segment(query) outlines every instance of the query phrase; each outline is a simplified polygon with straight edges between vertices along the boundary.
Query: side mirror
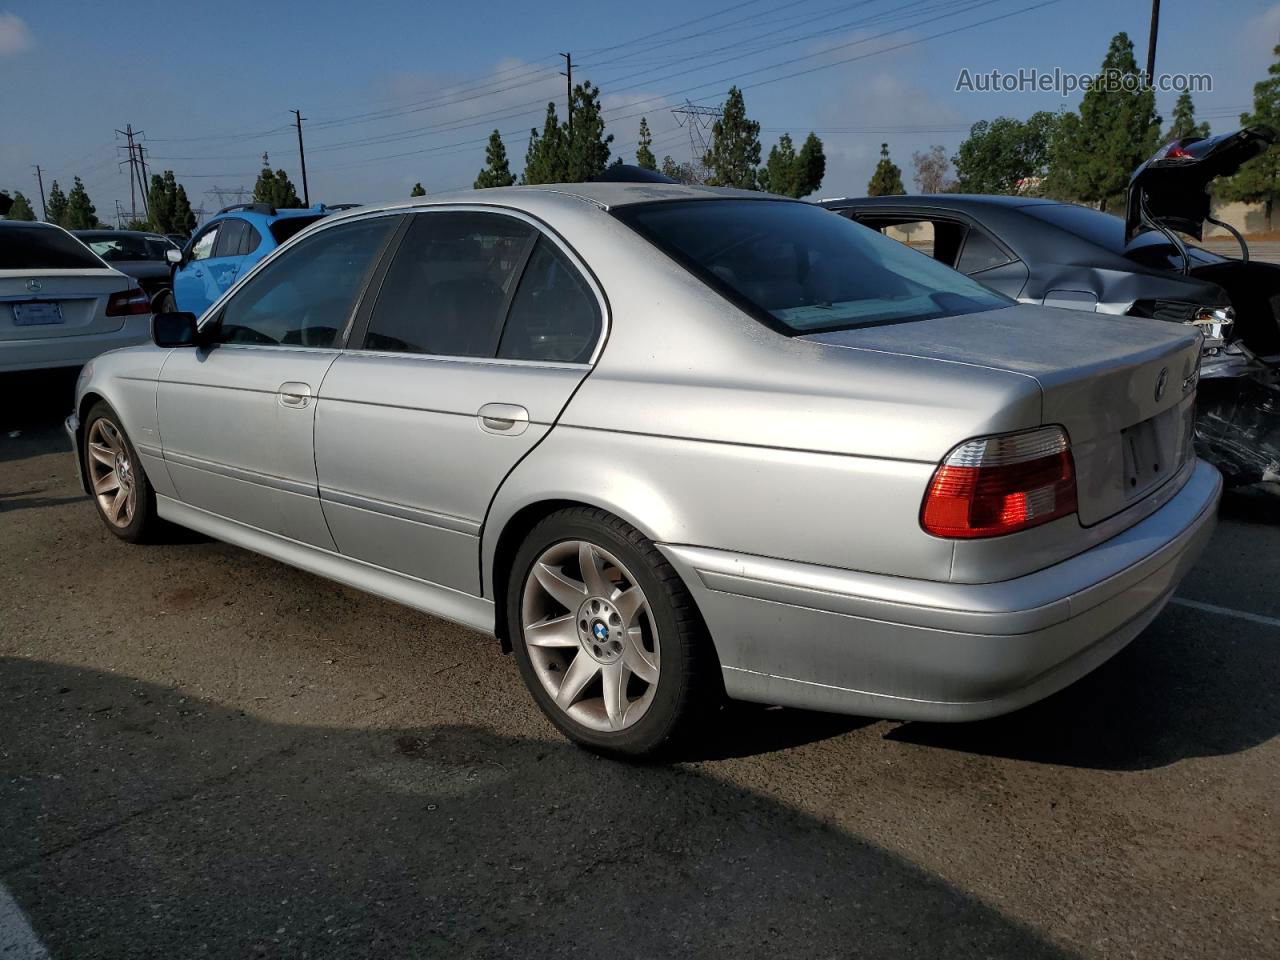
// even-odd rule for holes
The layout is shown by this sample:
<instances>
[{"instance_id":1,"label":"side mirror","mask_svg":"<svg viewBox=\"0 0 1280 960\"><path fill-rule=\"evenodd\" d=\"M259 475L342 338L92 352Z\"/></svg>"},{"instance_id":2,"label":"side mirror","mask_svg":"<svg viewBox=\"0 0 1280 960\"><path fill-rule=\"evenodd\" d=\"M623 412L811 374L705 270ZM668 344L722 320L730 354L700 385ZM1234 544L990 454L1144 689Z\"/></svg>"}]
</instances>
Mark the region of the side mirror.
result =
<instances>
[{"instance_id":1,"label":"side mirror","mask_svg":"<svg viewBox=\"0 0 1280 960\"><path fill-rule=\"evenodd\" d=\"M158 347L181 347L196 346L200 343L196 315L189 312L174 312L153 314L151 328L152 340Z\"/></svg>"},{"instance_id":2,"label":"side mirror","mask_svg":"<svg viewBox=\"0 0 1280 960\"><path fill-rule=\"evenodd\" d=\"M176 265L181 265L183 258L183 254L181 250L170 247L166 249L165 254L166 260L170 263Z\"/></svg>"}]
</instances>

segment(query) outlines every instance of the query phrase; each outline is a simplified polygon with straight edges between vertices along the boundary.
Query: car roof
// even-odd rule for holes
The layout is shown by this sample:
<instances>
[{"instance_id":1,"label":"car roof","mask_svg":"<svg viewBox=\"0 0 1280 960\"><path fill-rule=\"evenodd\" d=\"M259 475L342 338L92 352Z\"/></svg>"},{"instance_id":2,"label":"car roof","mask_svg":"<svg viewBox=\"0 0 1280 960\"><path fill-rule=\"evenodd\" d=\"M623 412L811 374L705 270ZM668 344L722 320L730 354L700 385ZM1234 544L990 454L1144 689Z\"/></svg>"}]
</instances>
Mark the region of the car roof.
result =
<instances>
[{"instance_id":1,"label":"car roof","mask_svg":"<svg viewBox=\"0 0 1280 960\"><path fill-rule=\"evenodd\" d=\"M63 229L57 225L36 220L32 221L15 220L0 218L0 227L23 227L30 228L32 227L54 229Z\"/></svg>"},{"instance_id":2,"label":"car roof","mask_svg":"<svg viewBox=\"0 0 1280 960\"><path fill-rule=\"evenodd\" d=\"M536 200L539 206L548 199L557 197L572 201L589 203L606 210L645 203L681 200L737 199L798 201L762 192L725 188L658 183L591 182L581 183L528 185L457 191L382 203L368 204L343 213L339 216L353 216L381 210L460 203L503 205L519 209Z\"/></svg>"},{"instance_id":3,"label":"car roof","mask_svg":"<svg viewBox=\"0 0 1280 960\"><path fill-rule=\"evenodd\" d=\"M993 207L1010 208L1059 204L1063 202L1047 198L1011 195L946 194L896 195L872 197L853 197L829 198L818 201L823 206L837 209L854 206L873 208L879 206L906 206L943 209L989 208Z\"/></svg>"},{"instance_id":4,"label":"car roof","mask_svg":"<svg viewBox=\"0 0 1280 960\"><path fill-rule=\"evenodd\" d=\"M163 234L147 231L137 231L106 229L79 229L70 231L77 237L98 237L102 238L125 237L139 237L162 240L166 239Z\"/></svg>"}]
</instances>

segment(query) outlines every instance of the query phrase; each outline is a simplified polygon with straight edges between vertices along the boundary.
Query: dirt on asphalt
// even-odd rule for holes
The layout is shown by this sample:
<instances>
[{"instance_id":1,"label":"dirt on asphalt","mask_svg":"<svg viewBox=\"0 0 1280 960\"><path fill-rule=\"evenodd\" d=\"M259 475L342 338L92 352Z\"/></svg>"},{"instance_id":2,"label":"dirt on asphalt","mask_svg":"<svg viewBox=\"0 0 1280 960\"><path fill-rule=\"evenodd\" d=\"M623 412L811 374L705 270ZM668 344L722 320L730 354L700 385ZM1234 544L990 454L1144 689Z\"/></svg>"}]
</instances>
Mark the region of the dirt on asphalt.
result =
<instances>
[{"instance_id":1,"label":"dirt on asphalt","mask_svg":"<svg viewBox=\"0 0 1280 960\"><path fill-rule=\"evenodd\" d=\"M54 957L972 957L1280 957L1280 589L1280 510L1260 501L1228 501L1220 530L1181 597L1275 620L1264 623L1174 604L1127 650L1085 680L1040 704L999 720L960 726L894 723L743 706L727 709L677 763L651 767L604 760L565 744L537 711L496 641L193 534L144 548L116 541L78 490L62 430L71 377L9 378L0 401L0 876Z\"/></svg>"}]
</instances>

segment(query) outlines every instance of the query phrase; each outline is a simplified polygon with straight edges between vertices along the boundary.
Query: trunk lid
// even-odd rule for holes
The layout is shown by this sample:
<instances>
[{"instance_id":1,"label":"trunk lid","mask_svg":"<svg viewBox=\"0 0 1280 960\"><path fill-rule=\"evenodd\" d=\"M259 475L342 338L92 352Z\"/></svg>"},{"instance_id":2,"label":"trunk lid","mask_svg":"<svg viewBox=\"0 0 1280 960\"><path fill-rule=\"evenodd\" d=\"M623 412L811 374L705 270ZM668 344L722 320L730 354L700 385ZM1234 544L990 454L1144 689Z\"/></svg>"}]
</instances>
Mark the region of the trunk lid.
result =
<instances>
[{"instance_id":1,"label":"trunk lid","mask_svg":"<svg viewBox=\"0 0 1280 960\"><path fill-rule=\"evenodd\" d=\"M46 269L0 270L0 341L26 340L106 333L121 329L126 317L105 315L109 295L134 287L137 283L114 269L104 267L99 269Z\"/></svg>"},{"instance_id":2,"label":"trunk lid","mask_svg":"<svg viewBox=\"0 0 1280 960\"><path fill-rule=\"evenodd\" d=\"M1152 222L1167 229L1187 234L1198 240L1202 239L1204 223L1210 215L1211 207L1208 186L1219 177L1233 175L1246 162L1272 146L1277 141L1277 133L1267 126L1256 126L1209 138L1184 138L1165 145L1133 173L1126 192L1126 244L1143 231L1154 229Z\"/></svg>"},{"instance_id":3,"label":"trunk lid","mask_svg":"<svg viewBox=\"0 0 1280 960\"><path fill-rule=\"evenodd\" d=\"M1086 527L1123 511L1151 494L1179 471L1189 454L1190 427L1200 352L1200 334L1189 328L1148 319L1108 316L1030 305L1018 305L994 311L811 335L804 339L830 345L961 363L1023 375L1038 382L1042 398L1041 424L1061 424L1070 436L1077 474L1080 520ZM955 444L971 438L955 437Z\"/></svg>"}]
</instances>

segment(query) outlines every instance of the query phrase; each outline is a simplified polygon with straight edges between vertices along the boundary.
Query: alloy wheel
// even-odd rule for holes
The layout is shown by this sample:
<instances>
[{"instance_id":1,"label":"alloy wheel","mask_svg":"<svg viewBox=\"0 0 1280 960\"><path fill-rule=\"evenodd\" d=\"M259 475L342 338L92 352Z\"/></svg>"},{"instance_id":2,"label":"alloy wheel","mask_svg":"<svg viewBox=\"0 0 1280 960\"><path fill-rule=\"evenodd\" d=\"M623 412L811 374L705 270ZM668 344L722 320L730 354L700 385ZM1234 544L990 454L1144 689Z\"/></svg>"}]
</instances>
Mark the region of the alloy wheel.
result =
<instances>
[{"instance_id":1,"label":"alloy wheel","mask_svg":"<svg viewBox=\"0 0 1280 960\"><path fill-rule=\"evenodd\" d=\"M625 565L603 548L583 540L567 540L552 545L539 556L528 573L522 592L521 624L523 640L538 679L556 706L572 719L594 730L616 732L632 726L647 712L656 693L660 669L660 651L654 617L642 589Z\"/></svg>"},{"instance_id":2,"label":"alloy wheel","mask_svg":"<svg viewBox=\"0 0 1280 960\"><path fill-rule=\"evenodd\" d=\"M128 527L134 516L137 504L136 476L129 449L119 428L107 418L99 418L91 424L86 442L86 456L91 490L102 513L111 524L121 528Z\"/></svg>"}]
</instances>

